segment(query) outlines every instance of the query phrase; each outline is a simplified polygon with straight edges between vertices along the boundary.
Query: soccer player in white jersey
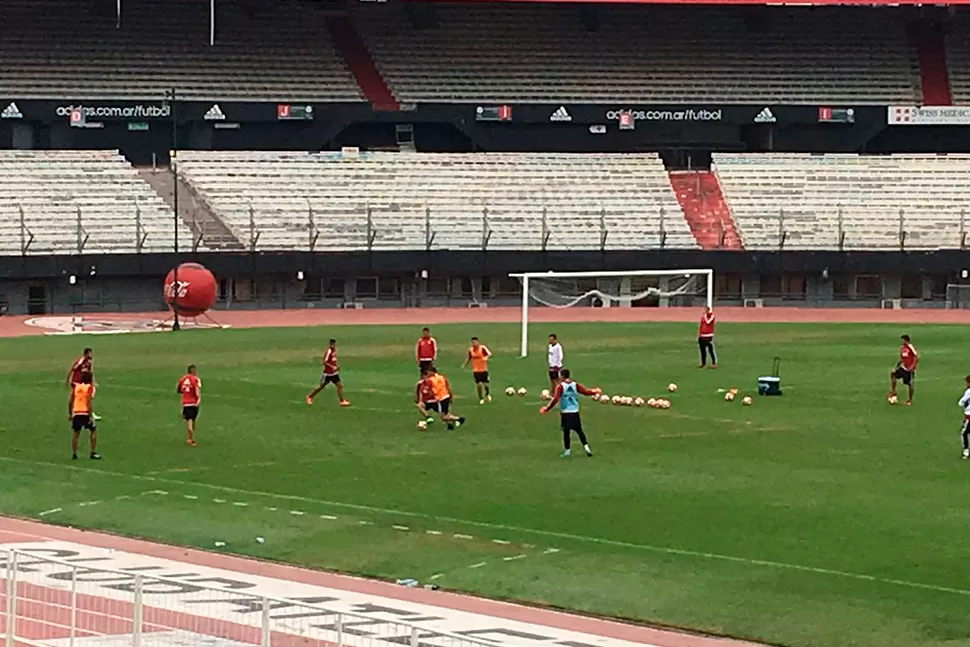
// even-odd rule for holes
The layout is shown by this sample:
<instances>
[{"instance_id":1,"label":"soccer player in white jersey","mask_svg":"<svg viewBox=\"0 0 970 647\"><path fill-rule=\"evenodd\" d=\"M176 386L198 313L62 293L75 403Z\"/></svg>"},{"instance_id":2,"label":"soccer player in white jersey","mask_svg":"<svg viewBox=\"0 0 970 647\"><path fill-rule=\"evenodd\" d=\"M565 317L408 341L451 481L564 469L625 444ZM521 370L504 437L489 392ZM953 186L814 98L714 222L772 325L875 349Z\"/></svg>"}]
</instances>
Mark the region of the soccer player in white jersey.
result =
<instances>
[{"instance_id":1,"label":"soccer player in white jersey","mask_svg":"<svg viewBox=\"0 0 970 647\"><path fill-rule=\"evenodd\" d=\"M548 346L547 355L549 375L551 389L554 393L560 382L561 377L560 374L563 364L563 350L562 346L558 341L556 333L548 335Z\"/></svg>"},{"instance_id":2,"label":"soccer player in white jersey","mask_svg":"<svg viewBox=\"0 0 970 647\"><path fill-rule=\"evenodd\" d=\"M558 403L560 407L561 428L563 436L564 452L560 455L564 458L569 458L571 451L571 433L576 432L587 456L592 457L593 455L582 427L580 415L579 395L599 395L602 391L598 388L588 389L582 385L571 380L569 369L561 369L562 380L557 387L550 403L540 409L540 414L545 414Z\"/></svg>"},{"instance_id":3,"label":"soccer player in white jersey","mask_svg":"<svg viewBox=\"0 0 970 647\"><path fill-rule=\"evenodd\" d=\"M970 374L965 379L966 388L962 396L959 401L959 405L964 409L964 419L961 428L961 435L963 447L963 451L962 455L964 460L970 458Z\"/></svg>"}]
</instances>

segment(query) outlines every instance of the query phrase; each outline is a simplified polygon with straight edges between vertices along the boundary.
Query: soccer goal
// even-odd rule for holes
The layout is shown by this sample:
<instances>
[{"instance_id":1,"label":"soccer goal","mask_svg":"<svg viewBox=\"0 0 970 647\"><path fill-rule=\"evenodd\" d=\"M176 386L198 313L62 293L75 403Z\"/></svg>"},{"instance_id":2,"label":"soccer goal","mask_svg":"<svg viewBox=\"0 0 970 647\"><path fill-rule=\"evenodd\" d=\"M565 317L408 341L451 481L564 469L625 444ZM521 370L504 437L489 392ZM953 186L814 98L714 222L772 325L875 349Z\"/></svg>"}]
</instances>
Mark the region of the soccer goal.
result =
<instances>
[{"instance_id":1,"label":"soccer goal","mask_svg":"<svg viewBox=\"0 0 970 647\"><path fill-rule=\"evenodd\" d=\"M587 307L686 306L713 305L714 273L712 269L672 269L668 270L642 270L619 272L545 272L510 274L522 283L521 356L526 357L528 353L528 332L530 307L533 302L541 306L555 308Z\"/></svg>"},{"instance_id":2,"label":"soccer goal","mask_svg":"<svg viewBox=\"0 0 970 647\"><path fill-rule=\"evenodd\" d=\"M970 284L947 284L946 289L946 309L966 309L970 308Z\"/></svg>"}]
</instances>

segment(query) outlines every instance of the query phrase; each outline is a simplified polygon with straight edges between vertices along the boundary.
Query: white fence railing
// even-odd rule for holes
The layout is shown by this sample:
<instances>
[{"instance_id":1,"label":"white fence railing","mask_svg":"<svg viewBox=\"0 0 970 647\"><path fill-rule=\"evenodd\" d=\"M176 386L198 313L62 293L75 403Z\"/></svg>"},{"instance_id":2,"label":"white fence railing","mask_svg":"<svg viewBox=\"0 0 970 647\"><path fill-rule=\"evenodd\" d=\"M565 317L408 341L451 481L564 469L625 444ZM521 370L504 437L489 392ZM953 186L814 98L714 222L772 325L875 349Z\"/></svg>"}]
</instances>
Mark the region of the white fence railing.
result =
<instances>
[{"instance_id":1,"label":"white fence railing","mask_svg":"<svg viewBox=\"0 0 970 647\"><path fill-rule=\"evenodd\" d=\"M230 588L208 586L201 582L160 577L144 572L155 567L135 567L124 570L102 569L44 556L28 551L0 549L0 645L11 647L237 647L248 646L273 647L496 647L497 643L434 630L414 624L335 610L314 602L314 598L286 599L255 595Z\"/></svg>"}]
</instances>

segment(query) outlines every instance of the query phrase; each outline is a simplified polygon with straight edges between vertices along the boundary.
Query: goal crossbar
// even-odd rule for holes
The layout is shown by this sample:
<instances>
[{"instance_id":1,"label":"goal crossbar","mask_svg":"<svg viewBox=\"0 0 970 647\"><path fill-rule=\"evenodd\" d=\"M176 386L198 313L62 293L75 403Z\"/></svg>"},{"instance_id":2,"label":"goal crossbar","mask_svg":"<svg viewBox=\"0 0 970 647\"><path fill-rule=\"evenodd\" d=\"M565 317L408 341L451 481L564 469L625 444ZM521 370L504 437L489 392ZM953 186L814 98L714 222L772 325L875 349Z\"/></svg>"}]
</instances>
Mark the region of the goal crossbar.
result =
<instances>
[{"instance_id":1,"label":"goal crossbar","mask_svg":"<svg viewBox=\"0 0 970 647\"><path fill-rule=\"evenodd\" d=\"M534 298L530 292L532 279L585 279L612 278L652 277L701 277L705 280L706 303L707 307L713 307L714 279L714 269L705 269L674 269L652 270L610 271L535 272L515 273L509 274L510 278L517 278L522 285L521 356L526 357L528 353L528 334L530 299ZM576 302L592 294L599 294L598 290L593 290L575 299ZM664 294L659 290L655 290L656 294ZM564 307L568 307L572 303L567 303Z\"/></svg>"}]
</instances>

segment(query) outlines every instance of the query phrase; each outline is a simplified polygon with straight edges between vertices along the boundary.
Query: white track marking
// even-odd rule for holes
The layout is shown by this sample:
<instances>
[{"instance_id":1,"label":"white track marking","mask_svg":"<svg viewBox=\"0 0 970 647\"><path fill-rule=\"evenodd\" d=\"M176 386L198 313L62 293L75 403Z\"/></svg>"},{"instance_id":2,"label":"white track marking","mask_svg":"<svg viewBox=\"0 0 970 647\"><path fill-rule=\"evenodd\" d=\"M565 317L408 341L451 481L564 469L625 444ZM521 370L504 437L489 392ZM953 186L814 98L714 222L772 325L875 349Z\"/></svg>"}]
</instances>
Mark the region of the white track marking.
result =
<instances>
[{"instance_id":1,"label":"white track marking","mask_svg":"<svg viewBox=\"0 0 970 647\"><path fill-rule=\"evenodd\" d=\"M480 562L469 566L470 569L475 569L483 567L486 565L486 562Z\"/></svg>"},{"instance_id":2,"label":"white track marking","mask_svg":"<svg viewBox=\"0 0 970 647\"><path fill-rule=\"evenodd\" d=\"M444 574L445 573L438 573L431 575L428 579L433 581L434 580L440 579Z\"/></svg>"},{"instance_id":3,"label":"white track marking","mask_svg":"<svg viewBox=\"0 0 970 647\"><path fill-rule=\"evenodd\" d=\"M227 502L225 501L227 500L223 499L214 498L212 501L217 504L223 504Z\"/></svg>"},{"instance_id":4,"label":"white track marking","mask_svg":"<svg viewBox=\"0 0 970 647\"><path fill-rule=\"evenodd\" d=\"M234 506L241 507L248 507L250 503L244 502L239 502L237 501L232 503Z\"/></svg>"},{"instance_id":5,"label":"white track marking","mask_svg":"<svg viewBox=\"0 0 970 647\"><path fill-rule=\"evenodd\" d=\"M543 554L554 554L560 552L560 550L555 548L550 548L543 551Z\"/></svg>"},{"instance_id":6,"label":"white track marking","mask_svg":"<svg viewBox=\"0 0 970 647\"><path fill-rule=\"evenodd\" d=\"M512 543L511 542L506 540L497 539L493 539L492 542L496 544L504 545L508 545Z\"/></svg>"},{"instance_id":7,"label":"white track marking","mask_svg":"<svg viewBox=\"0 0 970 647\"><path fill-rule=\"evenodd\" d=\"M187 495L183 495L183 498L190 500L198 500L199 497L195 495L191 495L185 494Z\"/></svg>"},{"instance_id":8,"label":"white track marking","mask_svg":"<svg viewBox=\"0 0 970 647\"><path fill-rule=\"evenodd\" d=\"M503 558L503 561L509 562L524 559L528 556L524 554L519 554L519 555L507 557Z\"/></svg>"},{"instance_id":9,"label":"white track marking","mask_svg":"<svg viewBox=\"0 0 970 647\"><path fill-rule=\"evenodd\" d=\"M100 469L81 468L70 465L0 456L0 462L25 464L120 478L171 485L200 487L239 495L265 497L281 500L294 501L361 511L464 525L504 532L528 534L580 543L584 543L699 559L727 562L784 570L813 573L854 580L885 584L914 589L956 594L970 597L970 590L890 578L885 578L819 567L768 560L632 542L547 530L536 529L488 522L460 519L404 510L398 510L345 502L333 501L301 496L255 491L203 483L191 483L167 478L124 473ZM360 525L372 525L372 522L360 521Z\"/></svg>"},{"instance_id":10,"label":"white track marking","mask_svg":"<svg viewBox=\"0 0 970 647\"><path fill-rule=\"evenodd\" d=\"M305 512L297 510L292 510L291 509L290 514L296 516L302 516L306 514Z\"/></svg>"},{"instance_id":11,"label":"white track marking","mask_svg":"<svg viewBox=\"0 0 970 647\"><path fill-rule=\"evenodd\" d=\"M441 535L442 533L441 531L433 530L426 530L425 533L429 535Z\"/></svg>"},{"instance_id":12,"label":"white track marking","mask_svg":"<svg viewBox=\"0 0 970 647\"><path fill-rule=\"evenodd\" d=\"M463 539L467 540L469 539L473 539L473 535L461 534L453 534L453 537L457 539Z\"/></svg>"},{"instance_id":13,"label":"white track marking","mask_svg":"<svg viewBox=\"0 0 970 647\"><path fill-rule=\"evenodd\" d=\"M411 529L407 526L399 525L393 525L392 528L396 530L403 531L408 531Z\"/></svg>"},{"instance_id":14,"label":"white track marking","mask_svg":"<svg viewBox=\"0 0 970 647\"><path fill-rule=\"evenodd\" d=\"M320 518L326 520L337 520L338 518L337 516L329 515L320 515Z\"/></svg>"},{"instance_id":15,"label":"white track marking","mask_svg":"<svg viewBox=\"0 0 970 647\"><path fill-rule=\"evenodd\" d=\"M100 501L90 501L86 502L83 502L78 504L79 507L87 507L97 505L102 502Z\"/></svg>"},{"instance_id":16,"label":"white track marking","mask_svg":"<svg viewBox=\"0 0 970 647\"><path fill-rule=\"evenodd\" d=\"M51 514L54 514L63 510L62 508L54 508L39 513L38 516L42 517L47 516Z\"/></svg>"}]
</instances>

